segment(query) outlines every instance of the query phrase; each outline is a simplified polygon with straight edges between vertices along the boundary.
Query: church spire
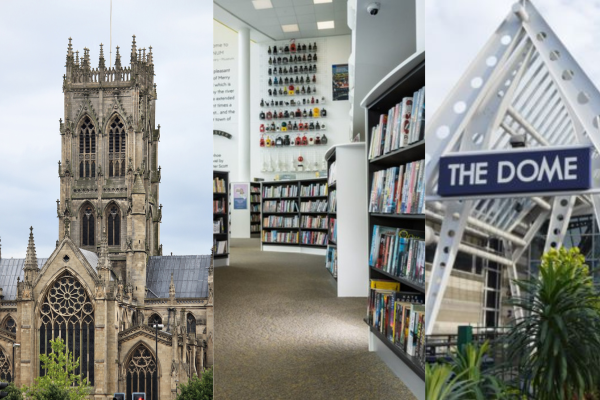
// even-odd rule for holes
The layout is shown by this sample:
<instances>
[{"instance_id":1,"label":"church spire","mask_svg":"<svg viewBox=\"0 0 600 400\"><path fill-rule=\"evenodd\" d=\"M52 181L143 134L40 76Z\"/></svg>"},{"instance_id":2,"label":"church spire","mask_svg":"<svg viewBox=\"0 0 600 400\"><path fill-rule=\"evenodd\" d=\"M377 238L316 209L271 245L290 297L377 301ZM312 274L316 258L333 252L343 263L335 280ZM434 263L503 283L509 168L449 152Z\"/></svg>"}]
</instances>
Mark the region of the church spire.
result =
<instances>
[{"instance_id":1,"label":"church spire","mask_svg":"<svg viewBox=\"0 0 600 400\"><path fill-rule=\"evenodd\" d=\"M67 55L67 64L71 63L74 61L73 54L72 43L72 39L73 38L69 37L69 41Z\"/></svg>"},{"instance_id":2,"label":"church spire","mask_svg":"<svg viewBox=\"0 0 600 400\"><path fill-rule=\"evenodd\" d=\"M25 276L26 281L32 282L36 275L39 270L38 268L38 264L33 233L33 227L30 227L30 232L29 239L24 266Z\"/></svg>"},{"instance_id":3,"label":"church spire","mask_svg":"<svg viewBox=\"0 0 600 400\"><path fill-rule=\"evenodd\" d=\"M103 50L103 44L101 43L100 45L100 49L99 64L98 68L102 69L105 68L105 60Z\"/></svg>"},{"instance_id":4,"label":"church spire","mask_svg":"<svg viewBox=\"0 0 600 400\"><path fill-rule=\"evenodd\" d=\"M120 69L121 67L121 57L119 51L120 47L118 46L116 46L116 55L114 67L117 69Z\"/></svg>"},{"instance_id":5,"label":"church spire","mask_svg":"<svg viewBox=\"0 0 600 400\"><path fill-rule=\"evenodd\" d=\"M137 50L135 38L137 37L134 35L133 35L132 49L131 52L131 63L132 67L133 65L137 60Z\"/></svg>"}]
</instances>

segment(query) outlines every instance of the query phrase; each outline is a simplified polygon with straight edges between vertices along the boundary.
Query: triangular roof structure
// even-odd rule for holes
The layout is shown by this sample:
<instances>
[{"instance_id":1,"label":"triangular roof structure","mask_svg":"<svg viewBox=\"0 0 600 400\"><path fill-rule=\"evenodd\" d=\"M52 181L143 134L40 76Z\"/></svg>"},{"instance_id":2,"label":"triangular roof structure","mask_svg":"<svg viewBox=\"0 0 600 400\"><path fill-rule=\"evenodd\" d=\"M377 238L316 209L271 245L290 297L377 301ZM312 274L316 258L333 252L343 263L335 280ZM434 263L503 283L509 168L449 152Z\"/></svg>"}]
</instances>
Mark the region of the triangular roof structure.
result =
<instances>
[{"instance_id":1,"label":"triangular roof structure","mask_svg":"<svg viewBox=\"0 0 600 400\"><path fill-rule=\"evenodd\" d=\"M426 217L441 224L440 235L427 238L438 242L427 291L426 314L426 334L432 332L458 250L482 257L508 267L510 278L517 278L516 264L544 223L549 222L545 249L561 246L572 213L593 208L596 218L600 218L600 195L594 194L600 187L600 131L600 93L531 2L524 0L517 3L486 44L428 123L426 130ZM444 198L437 194L439 157L471 151L505 151L511 148L510 140L517 136L524 136L528 147L532 148L580 145L592 147L592 190L575 195L559 193L527 197L501 196L458 199ZM504 246L503 255L470 246L461 241L465 232L502 239ZM512 295L518 295L517 287L511 286ZM515 310L515 316L520 317L520 310Z\"/></svg>"}]
</instances>

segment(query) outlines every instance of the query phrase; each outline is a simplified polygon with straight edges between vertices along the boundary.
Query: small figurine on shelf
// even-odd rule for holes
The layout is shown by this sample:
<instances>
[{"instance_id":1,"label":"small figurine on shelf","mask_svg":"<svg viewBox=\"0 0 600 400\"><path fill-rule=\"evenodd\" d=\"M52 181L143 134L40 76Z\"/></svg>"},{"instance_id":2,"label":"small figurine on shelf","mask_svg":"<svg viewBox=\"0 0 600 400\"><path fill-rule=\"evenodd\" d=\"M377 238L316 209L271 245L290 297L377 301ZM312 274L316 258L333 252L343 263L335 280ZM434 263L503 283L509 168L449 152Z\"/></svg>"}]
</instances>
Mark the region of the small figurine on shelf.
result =
<instances>
[{"instance_id":1,"label":"small figurine on shelf","mask_svg":"<svg viewBox=\"0 0 600 400\"><path fill-rule=\"evenodd\" d=\"M325 134L323 134L321 138L321 144L326 145L328 141L328 140Z\"/></svg>"},{"instance_id":2,"label":"small figurine on shelf","mask_svg":"<svg viewBox=\"0 0 600 400\"><path fill-rule=\"evenodd\" d=\"M299 154L297 167L297 171L302 172L304 171L304 167L303 163L304 159L301 154Z\"/></svg>"},{"instance_id":3,"label":"small figurine on shelf","mask_svg":"<svg viewBox=\"0 0 600 400\"><path fill-rule=\"evenodd\" d=\"M265 140L263 135L261 135L260 142L260 147L265 147Z\"/></svg>"}]
</instances>

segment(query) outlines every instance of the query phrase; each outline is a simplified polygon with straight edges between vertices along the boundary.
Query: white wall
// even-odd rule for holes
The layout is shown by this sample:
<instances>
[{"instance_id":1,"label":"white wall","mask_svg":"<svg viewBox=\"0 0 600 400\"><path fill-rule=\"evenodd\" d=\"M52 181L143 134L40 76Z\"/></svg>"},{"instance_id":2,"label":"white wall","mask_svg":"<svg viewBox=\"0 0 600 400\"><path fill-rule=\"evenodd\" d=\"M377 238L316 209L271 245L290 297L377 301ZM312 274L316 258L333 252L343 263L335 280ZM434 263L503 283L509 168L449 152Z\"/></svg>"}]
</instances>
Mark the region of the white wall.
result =
<instances>
[{"instance_id":1,"label":"white wall","mask_svg":"<svg viewBox=\"0 0 600 400\"><path fill-rule=\"evenodd\" d=\"M219 130L224 131L232 135L231 140L225 137L213 135L213 170L230 171L230 181L237 181L238 177L238 111L237 93L238 71L238 42L237 33L216 21L213 21L213 72L213 130ZM226 97L233 97L233 100L218 100ZM228 107L217 107L216 104L226 105Z\"/></svg>"},{"instance_id":2,"label":"white wall","mask_svg":"<svg viewBox=\"0 0 600 400\"><path fill-rule=\"evenodd\" d=\"M259 119L261 97L266 101L271 99L268 95L268 58L267 49L276 43L280 46L290 43L287 41L269 42L253 45L251 55L251 153L251 178L258 177L273 181L277 175L290 174L295 174L297 179L315 178L315 172L262 172L263 165L263 158L267 160L270 154L275 161L278 155L289 165L292 159L296 160L300 153L306 162L322 164L326 150L332 145L349 142L349 132L350 126L348 114L350 107L349 101L332 101L332 65L339 64L347 64L351 49L351 39L350 35L312 39L299 39L297 43L317 43L318 48L317 75L317 93L315 97L321 99L324 95L326 99L324 106L327 111L327 117L318 121L327 125L324 132L328 139L327 145L319 146L285 147L281 149L260 148L260 124L266 122ZM274 100L288 100L292 98L276 96ZM291 137L295 138L297 134L292 132Z\"/></svg>"}]
</instances>

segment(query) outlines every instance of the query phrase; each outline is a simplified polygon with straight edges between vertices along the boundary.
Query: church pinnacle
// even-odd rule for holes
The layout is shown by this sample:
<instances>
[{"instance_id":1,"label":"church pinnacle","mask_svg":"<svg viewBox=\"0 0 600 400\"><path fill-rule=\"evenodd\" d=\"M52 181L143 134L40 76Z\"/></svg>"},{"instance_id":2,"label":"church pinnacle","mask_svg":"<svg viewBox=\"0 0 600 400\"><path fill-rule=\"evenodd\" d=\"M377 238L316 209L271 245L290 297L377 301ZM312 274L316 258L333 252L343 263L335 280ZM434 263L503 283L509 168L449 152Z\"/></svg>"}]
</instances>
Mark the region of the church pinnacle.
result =
<instances>
[{"instance_id":1,"label":"church pinnacle","mask_svg":"<svg viewBox=\"0 0 600 400\"><path fill-rule=\"evenodd\" d=\"M39 271L34 239L33 232L33 227L30 227L30 232L28 244L24 266L25 275L24 280L32 282L35 277Z\"/></svg>"},{"instance_id":2,"label":"church pinnacle","mask_svg":"<svg viewBox=\"0 0 600 400\"><path fill-rule=\"evenodd\" d=\"M174 277L172 272L171 277L171 279L169 289L169 294L170 298L174 298L176 293L174 281Z\"/></svg>"},{"instance_id":3,"label":"church pinnacle","mask_svg":"<svg viewBox=\"0 0 600 400\"><path fill-rule=\"evenodd\" d=\"M103 231L101 239L100 253L99 255L97 267L98 274L100 279L106 282L108 282L110 279L111 262L109 258L108 243L107 235L105 231Z\"/></svg>"}]
</instances>

